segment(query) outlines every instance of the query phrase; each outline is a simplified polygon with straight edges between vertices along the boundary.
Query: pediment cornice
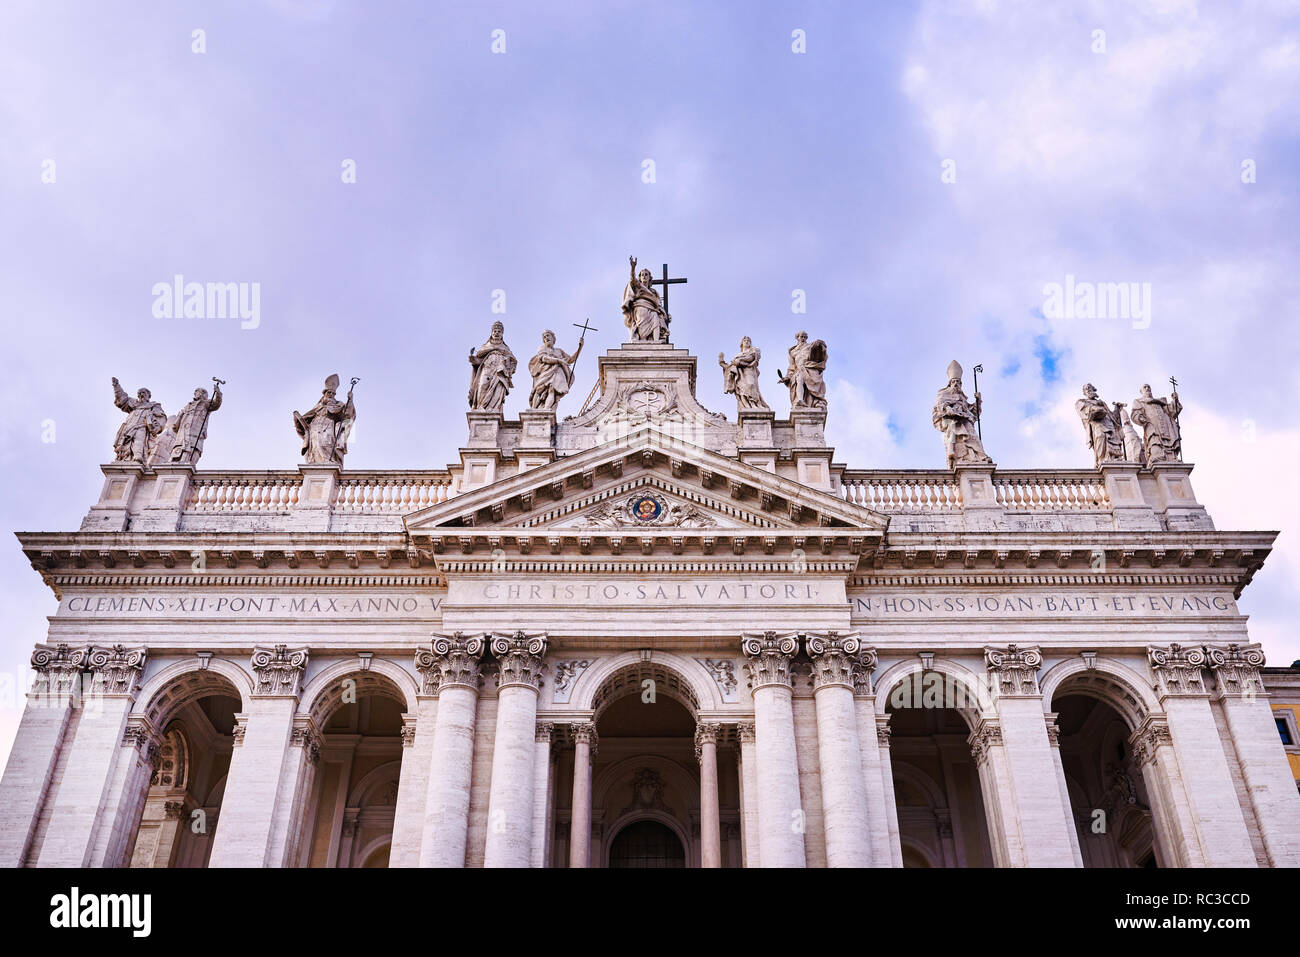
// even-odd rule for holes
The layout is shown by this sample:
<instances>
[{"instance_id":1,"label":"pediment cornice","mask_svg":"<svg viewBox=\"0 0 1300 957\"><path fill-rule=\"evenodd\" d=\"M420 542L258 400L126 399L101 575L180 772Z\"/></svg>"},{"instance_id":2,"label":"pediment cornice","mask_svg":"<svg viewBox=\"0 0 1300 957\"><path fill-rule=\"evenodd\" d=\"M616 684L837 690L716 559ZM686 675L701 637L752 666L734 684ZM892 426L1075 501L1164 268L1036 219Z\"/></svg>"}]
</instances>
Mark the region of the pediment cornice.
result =
<instances>
[{"instance_id":1,"label":"pediment cornice","mask_svg":"<svg viewBox=\"0 0 1300 957\"><path fill-rule=\"evenodd\" d=\"M410 534L435 536L454 528L535 528L647 481L664 491L733 519L738 527L751 527L756 533L770 528L853 529L870 537L880 537L888 526L888 516L737 460L698 447L647 426L615 442L568 456L407 515L403 521ZM638 524L628 521L628 528L638 529Z\"/></svg>"}]
</instances>

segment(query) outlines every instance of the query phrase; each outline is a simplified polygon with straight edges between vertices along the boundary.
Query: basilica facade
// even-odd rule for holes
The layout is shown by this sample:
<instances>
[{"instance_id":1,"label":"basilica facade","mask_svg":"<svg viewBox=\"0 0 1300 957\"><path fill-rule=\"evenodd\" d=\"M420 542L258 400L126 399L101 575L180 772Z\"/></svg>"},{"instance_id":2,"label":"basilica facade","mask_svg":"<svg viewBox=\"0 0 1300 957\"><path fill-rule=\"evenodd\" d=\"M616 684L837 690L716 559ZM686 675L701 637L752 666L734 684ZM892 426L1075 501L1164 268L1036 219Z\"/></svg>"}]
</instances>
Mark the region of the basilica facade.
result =
<instances>
[{"instance_id":1,"label":"basilica facade","mask_svg":"<svg viewBox=\"0 0 1300 957\"><path fill-rule=\"evenodd\" d=\"M1270 552L1275 532L1218 530L1194 493L1177 434L1178 400L1135 399L1133 416L1086 391L1078 406L1093 469L1000 470L979 441L979 398L968 400L955 362L933 408L937 469L883 471L840 464L827 440L826 343L799 334L776 381L791 392L789 416L778 419L759 388L760 353L747 338L712 391L736 396L734 419L701 404L696 357L670 343L669 315L649 273L633 269L622 303L630 340L598 356L598 384L584 405L568 394L579 359L547 337L530 361L530 407L509 420L502 409L519 367L500 327L469 358L468 437L447 469L354 471L343 466L358 402L332 376L315 407L293 416L304 460L295 470L203 471L196 464L221 395L202 392L171 421L150 395L114 391L126 416L100 495L76 531L18 533L22 549L60 604L31 660L36 679L0 787L0 866L624 867L1294 866L1300 863L1300 799L1260 676L1264 658L1235 602Z\"/></svg>"}]
</instances>

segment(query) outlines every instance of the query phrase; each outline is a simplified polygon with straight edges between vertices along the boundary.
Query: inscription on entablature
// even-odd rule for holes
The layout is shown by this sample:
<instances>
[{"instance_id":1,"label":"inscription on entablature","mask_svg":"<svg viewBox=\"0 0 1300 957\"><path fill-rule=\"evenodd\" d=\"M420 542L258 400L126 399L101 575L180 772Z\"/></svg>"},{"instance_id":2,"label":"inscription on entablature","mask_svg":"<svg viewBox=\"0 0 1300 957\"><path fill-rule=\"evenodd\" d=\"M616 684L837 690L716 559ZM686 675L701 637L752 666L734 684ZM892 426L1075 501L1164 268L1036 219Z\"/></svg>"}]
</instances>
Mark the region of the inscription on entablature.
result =
<instances>
[{"instance_id":1,"label":"inscription on entablature","mask_svg":"<svg viewBox=\"0 0 1300 957\"><path fill-rule=\"evenodd\" d=\"M1000 618L1033 618L1230 617L1239 614L1230 592L1095 591L1087 592L1035 590L997 591L964 590L960 594L911 590L873 590L869 592L850 594L851 614L855 620L890 620Z\"/></svg>"},{"instance_id":2,"label":"inscription on entablature","mask_svg":"<svg viewBox=\"0 0 1300 957\"><path fill-rule=\"evenodd\" d=\"M520 606L547 605L658 607L736 605L789 605L824 606L844 603L843 583L831 579L804 578L782 579L651 579L627 577L536 582L501 580L451 580L446 602L453 605Z\"/></svg>"},{"instance_id":3,"label":"inscription on entablature","mask_svg":"<svg viewBox=\"0 0 1300 957\"><path fill-rule=\"evenodd\" d=\"M130 595L91 592L63 596L57 616L78 618L235 619L380 620L419 620L440 617L443 595L396 593L358 595L309 593L245 594L211 592L205 589L202 593L142 594Z\"/></svg>"}]
</instances>

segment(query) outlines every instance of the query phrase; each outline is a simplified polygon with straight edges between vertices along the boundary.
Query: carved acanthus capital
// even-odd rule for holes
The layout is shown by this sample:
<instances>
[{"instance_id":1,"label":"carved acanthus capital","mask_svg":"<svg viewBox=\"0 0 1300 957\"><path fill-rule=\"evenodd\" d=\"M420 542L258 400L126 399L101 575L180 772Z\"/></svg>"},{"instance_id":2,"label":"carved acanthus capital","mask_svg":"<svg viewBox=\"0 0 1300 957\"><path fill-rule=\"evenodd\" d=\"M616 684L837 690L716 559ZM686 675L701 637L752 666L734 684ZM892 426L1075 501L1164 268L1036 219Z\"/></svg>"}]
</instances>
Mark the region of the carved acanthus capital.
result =
<instances>
[{"instance_id":1,"label":"carved acanthus capital","mask_svg":"<svg viewBox=\"0 0 1300 957\"><path fill-rule=\"evenodd\" d=\"M771 686L791 687L790 663L798 650L798 640L794 634L780 635L772 630L761 635L754 634L743 636L742 651L750 659L746 666L749 677L751 690L756 691L761 688Z\"/></svg>"},{"instance_id":2,"label":"carved acanthus capital","mask_svg":"<svg viewBox=\"0 0 1300 957\"><path fill-rule=\"evenodd\" d=\"M80 675L85 668L91 650L88 646L72 647L63 642L53 646L37 645L31 657L31 667L38 673L32 691L39 695L59 695L76 693L79 688Z\"/></svg>"},{"instance_id":3,"label":"carved acanthus capital","mask_svg":"<svg viewBox=\"0 0 1300 957\"><path fill-rule=\"evenodd\" d=\"M271 648L255 647L251 660L251 665L256 677L255 696L297 696L300 688L301 679L308 660L308 650L304 648L289 649L286 645L280 644Z\"/></svg>"},{"instance_id":4,"label":"carved acanthus capital","mask_svg":"<svg viewBox=\"0 0 1300 957\"><path fill-rule=\"evenodd\" d=\"M1030 696L1039 694L1037 672L1042 664L1042 656L1037 648L1021 648L1013 643L1004 648L985 647L985 663L996 694L1002 696Z\"/></svg>"},{"instance_id":5,"label":"carved acanthus capital","mask_svg":"<svg viewBox=\"0 0 1300 957\"><path fill-rule=\"evenodd\" d=\"M467 635L461 632L457 632L452 635L434 635L429 652L429 658L425 660L430 668L435 668L439 672L436 682L436 693L440 693L451 687L462 687L477 691L480 677L481 659L486 647L486 640L484 635ZM417 664L422 656L417 653ZM430 681L426 678L426 689Z\"/></svg>"},{"instance_id":6,"label":"carved acanthus capital","mask_svg":"<svg viewBox=\"0 0 1300 957\"><path fill-rule=\"evenodd\" d=\"M121 645L115 645L110 648L92 648L86 660L87 667L92 673L91 693L98 695L134 695L147 657L146 649L142 647L129 649Z\"/></svg>"},{"instance_id":7,"label":"carved acanthus capital","mask_svg":"<svg viewBox=\"0 0 1300 957\"><path fill-rule=\"evenodd\" d=\"M312 721L308 719L295 724L291 731L290 743L292 747L301 748L306 752L305 757L313 765L318 764L323 740Z\"/></svg>"},{"instance_id":8,"label":"carved acanthus capital","mask_svg":"<svg viewBox=\"0 0 1300 957\"><path fill-rule=\"evenodd\" d=\"M535 742L540 743L553 744L555 737L556 725L551 722L540 722L536 725L535 732Z\"/></svg>"},{"instance_id":9,"label":"carved acanthus capital","mask_svg":"<svg viewBox=\"0 0 1300 957\"><path fill-rule=\"evenodd\" d=\"M742 721L737 723L737 738L741 744L753 744L756 740L755 722L751 721Z\"/></svg>"},{"instance_id":10,"label":"carved acanthus capital","mask_svg":"<svg viewBox=\"0 0 1300 957\"><path fill-rule=\"evenodd\" d=\"M878 657L875 649L863 648L859 652L854 662L852 676L854 693L858 696L869 696L874 694L874 686L873 675L878 663Z\"/></svg>"},{"instance_id":11,"label":"carved acanthus capital","mask_svg":"<svg viewBox=\"0 0 1300 957\"><path fill-rule=\"evenodd\" d=\"M247 715L239 714L235 714L235 722L232 728L232 747L238 747L242 746L247 728Z\"/></svg>"},{"instance_id":12,"label":"carved acanthus capital","mask_svg":"<svg viewBox=\"0 0 1300 957\"><path fill-rule=\"evenodd\" d=\"M403 718L403 724L400 732L404 748L414 747L417 731L417 720L412 716L408 716Z\"/></svg>"},{"instance_id":13,"label":"carved acanthus capital","mask_svg":"<svg viewBox=\"0 0 1300 957\"><path fill-rule=\"evenodd\" d=\"M1156 680L1156 686L1161 697L1168 695L1201 695L1206 693L1201 670L1206 666L1206 654L1199 648L1171 644L1167 649L1149 645L1148 650L1149 663Z\"/></svg>"},{"instance_id":14,"label":"carved acanthus capital","mask_svg":"<svg viewBox=\"0 0 1300 957\"><path fill-rule=\"evenodd\" d=\"M164 803L164 814L167 819L172 820L181 820L185 815L185 807L183 801L168 801Z\"/></svg>"},{"instance_id":15,"label":"carved acanthus capital","mask_svg":"<svg viewBox=\"0 0 1300 957\"><path fill-rule=\"evenodd\" d=\"M1265 665L1265 657L1259 644L1243 646L1235 643L1222 647L1209 647L1205 649L1208 666L1214 677L1220 696L1237 696L1254 697L1264 692L1260 670Z\"/></svg>"},{"instance_id":16,"label":"carved acanthus capital","mask_svg":"<svg viewBox=\"0 0 1300 957\"><path fill-rule=\"evenodd\" d=\"M722 730L722 725L714 723L699 723L696 729L694 741L696 761L701 763L704 759L704 744L715 745Z\"/></svg>"},{"instance_id":17,"label":"carved acanthus capital","mask_svg":"<svg viewBox=\"0 0 1300 957\"><path fill-rule=\"evenodd\" d=\"M598 747L598 737L595 724L591 722L577 722L570 726L572 737L575 744L585 744L589 749L589 755L595 755Z\"/></svg>"},{"instance_id":18,"label":"carved acanthus capital","mask_svg":"<svg viewBox=\"0 0 1300 957\"><path fill-rule=\"evenodd\" d=\"M497 634L492 637L491 649L499 664L498 690L513 686L529 687L535 691L541 686L541 677L547 645L546 634L529 635L520 631L512 634Z\"/></svg>"},{"instance_id":19,"label":"carved acanthus capital","mask_svg":"<svg viewBox=\"0 0 1300 957\"><path fill-rule=\"evenodd\" d=\"M805 646L812 663L814 689L837 686L854 690L854 674L861 645L859 638L855 635L841 635L837 632L832 631L824 634L806 634Z\"/></svg>"},{"instance_id":20,"label":"carved acanthus capital","mask_svg":"<svg viewBox=\"0 0 1300 957\"><path fill-rule=\"evenodd\" d=\"M1057 716L1055 713L1045 715L1046 730L1048 737L1050 746L1055 747L1059 747L1059 742L1060 730L1056 720Z\"/></svg>"},{"instance_id":21,"label":"carved acanthus capital","mask_svg":"<svg viewBox=\"0 0 1300 957\"><path fill-rule=\"evenodd\" d=\"M1160 749L1167 746L1172 746L1172 737L1166 718L1148 715L1128 739L1135 760L1141 767L1158 759Z\"/></svg>"},{"instance_id":22,"label":"carved acanthus capital","mask_svg":"<svg viewBox=\"0 0 1300 957\"><path fill-rule=\"evenodd\" d=\"M1003 742L1000 724L983 718L968 737L972 755L978 764L982 764L988 759L991 748L1001 746Z\"/></svg>"}]
</instances>

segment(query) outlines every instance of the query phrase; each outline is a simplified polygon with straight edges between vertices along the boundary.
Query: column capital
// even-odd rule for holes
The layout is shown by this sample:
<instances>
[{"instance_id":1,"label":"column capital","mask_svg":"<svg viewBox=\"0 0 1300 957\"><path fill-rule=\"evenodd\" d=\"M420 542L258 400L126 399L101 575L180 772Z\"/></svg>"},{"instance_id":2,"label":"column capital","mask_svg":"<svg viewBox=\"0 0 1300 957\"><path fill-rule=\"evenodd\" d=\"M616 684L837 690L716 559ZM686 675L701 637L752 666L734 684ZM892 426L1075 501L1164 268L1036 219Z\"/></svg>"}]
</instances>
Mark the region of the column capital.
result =
<instances>
[{"instance_id":1,"label":"column capital","mask_svg":"<svg viewBox=\"0 0 1300 957\"><path fill-rule=\"evenodd\" d=\"M780 635L773 630L764 633L744 635L742 639L742 651L750 660L746 666L749 675L751 689L755 691L763 687L778 686L789 688L791 684L790 664L798 649L798 641L795 634Z\"/></svg>"},{"instance_id":2,"label":"column capital","mask_svg":"<svg viewBox=\"0 0 1300 957\"><path fill-rule=\"evenodd\" d=\"M737 736L740 743L744 744L748 743L753 744L756 740L755 722L751 720L737 722L736 726L737 730Z\"/></svg>"},{"instance_id":3,"label":"column capital","mask_svg":"<svg viewBox=\"0 0 1300 957\"><path fill-rule=\"evenodd\" d=\"M1037 672L1043 661L1040 651L1035 647L1019 647L1014 643L1003 648L986 646L984 650L986 668L990 678L994 679L992 683L996 696L1010 696L1027 697L1040 695L1037 677Z\"/></svg>"},{"instance_id":4,"label":"column capital","mask_svg":"<svg viewBox=\"0 0 1300 957\"><path fill-rule=\"evenodd\" d=\"M122 747L134 747L146 760L153 760L159 749L159 739L147 719L139 717L133 717L128 719L123 731Z\"/></svg>"},{"instance_id":5,"label":"column capital","mask_svg":"<svg viewBox=\"0 0 1300 957\"><path fill-rule=\"evenodd\" d=\"M1167 719L1162 715L1154 715L1148 714L1128 739L1135 759L1140 766L1157 761L1159 748L1173 745L1172 738Z\"/></svg>"},{"instance_id":6,"label":"column capital","mask_svg":"<svg viewBox=\"0 0 1300 957\"><path fill-rule=\"evenodd\" d=\"M890 742L891 730L889 726L890 716L887 714L876 716L878 747L886 751L890 749Z\"/></svg>"},{"instance_id":7,"label":"column capital","mask_svg":"<svg viewBox=\"0 0 1300 957\"><path fill-rule=\"evenodd\" d=\"M1159 697L1176 696L1199 696L1207 694L1201 671L1206 665L1206 654L1201 648L1172 644L1167 647L1151 646L1147 648L1150 667L1155 679Z\"/></svg>"},{"instance_id":8,"label":"column capital","mask_svg":"<svg viewBox=\"0 0 1300 957\"><path fill-rule=\"evenodd\" d=\"M418 724L418 715L414 714L402 714L403 725L400 732L404 748L409 748L414 746Z\"/></svg>"},{"instance_id":9,"label":"column capital","mask_svg":"<svg viewBox=\"0 0 1300 957\"><path fill-rule=\"evenodd\" d=\"M852 672L853 689L856 696L867 697L874 695L874 680L873 675L878 663L877 653L874 649L862 648L856 658Z\"/></svg>"},{"instance_id":10,"label":"column capital","mask_svg":"<svg viewBox=\"0 0 1300 957\"><path fill-rule=\"evenodd\" d=\"M1045 722L1047 734L1050 746L1059 748L1059 738L1060 730L1056 720L1058 716L1057 713L1045 713Z\"/></svg>"},{"instance_id":11,"label":"column capital","mask_svg":"<svg viewBox=\"0 0 1300 957\"><path fill-rule=\"evenodd\" d=\"M418 649L416 653L416 667L424 677L423 694L436 695L450 687L464 687L477 692L479 683L481 659L486 647L486 635L467 635L461 631L450 635L434 634L430 647Z\"/></svg>"},{"instance_id":12,"label":"column capital","mask_svg":"<svg viewBox=\"0 0 1300 957\"><path fill-rule=\"evenodd\" d=\"M64 642L53 645L37 644L31 656L31 668L38 673L31 692L39 696L76 694L79 690L80 675L85 668L91 650L89 646L70 646Z\"/></svg>"},{"instance_id":13,"label":"column capital","mask_svg":"<svg viewBox=\"0 0 1300 957\"><path fill-rule=\"evenodd\" d=\"M498 693L509 687L527 687L536 692L540 686L543 660L547 647L547 637L544 633L530 635L520 631L508 634L494 634L491 639L491 651L499 662L498 683Z\"/></svg>"},{"instance_id":14,"label":"column capital","mask_svg":"<svg viewBox=\"0 0 1300 957\"><path fill-rule=\"evenodd\" d=\"M1001 746L1003 742L1001 728L998 722L982 718L967 739L971 747L971 752L978 766L987 760L991 748Z\"/></svg>"},{"instance_id":15,"label":"column capital","mask_svg":"<svg viewBox=\"0 0 1300 957\"><path fill-rule=\"evenodd\" d=\"M306 758L310 764L315 765L319 763L321 748L324 741L316 728L315 723L308 715L294 718L294 723L290 736L290 746L304 749Z\"/></svg>"},{"instance_id":16,"label":"column capital","mask_svg":"<svg viewBox=\"0 0 1300 957\"><path fill-rule=\"evenodd\" d=\"M1231 643L1224 647L1206 645L1205 652L1208 666L1211 671L1220 698L1231 697L1256 698L1264 692L1260 671L1265 663L1265 657L1259 644L1243 645Z\"/></svg>"},{"instance_id":17,"label":"column capital","mask_svg":"<svg viewBox=\"0 0 1300 957\"><path fill-rule=\"evenodd\" d=\"M855 686L854 673L857 666L857 657L861 649L861 642L856 634L841 635L837 632L831 631L823 634L809 633L805 635L805 648L812 661L812 670L815 690L838 686L853 691Z\"/></svg>"},{"instance_id":18,"label":"column capital","mask_svg":"<svg viewBox=\"0 0 1300 957\"><path fill-rule=\"evenodd\" d=\"M540 722L536 724L535 735L535 743L542 743L553 744L555 739L556 725L552 722Z\"/></svg>"},{"instance_id":19,"label":"column capital","mask_svg":"<svg viewBox=\"0 0 1300 957\"><path fill-rule=\"evenodd\" d=\"M86 665L92 673L91 693L96 695L133 697L138 688L139 681L147 655L145 647L128 648L119 644L108 648L92 648L86 659Z\"/></svg>"},{"instance_id":20,"label":"column capital","mask_svg":"<svg viewBox=\"0 0 1300 957\"><path fill-rule=\"evenodd\" d=\"M597 752L599 742L595 724L591 722L578 722L570 725L570 733L575 744L582 743L589 745L589 753L594 756Z\"/></svg>"},{"instance_id":21,"label":"column capital","mask_svg":"<svg viewBox=\"0 0 1300 957\"><path fill-rule=\"evenodd\" d=\"M718 738L722 731L722 724L712 723L701 723L697 725L694 740L696 761L700 762L704 760L703 752L705 743L716 745Z\"/></svg>"},{"instance_id":22,"label":"column capital","mask_svg":"<svg viewBox=\"0 0 1300 957\"><path fill-rule=\"evenodd\" d=\"M255 647L251 659L251 665L256 677L254 697L296 697L300 690L301 679L309 657L306 647L291 649L282 643L271 648Z\"/></svg>"}]
</instances>

